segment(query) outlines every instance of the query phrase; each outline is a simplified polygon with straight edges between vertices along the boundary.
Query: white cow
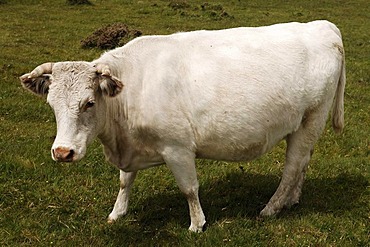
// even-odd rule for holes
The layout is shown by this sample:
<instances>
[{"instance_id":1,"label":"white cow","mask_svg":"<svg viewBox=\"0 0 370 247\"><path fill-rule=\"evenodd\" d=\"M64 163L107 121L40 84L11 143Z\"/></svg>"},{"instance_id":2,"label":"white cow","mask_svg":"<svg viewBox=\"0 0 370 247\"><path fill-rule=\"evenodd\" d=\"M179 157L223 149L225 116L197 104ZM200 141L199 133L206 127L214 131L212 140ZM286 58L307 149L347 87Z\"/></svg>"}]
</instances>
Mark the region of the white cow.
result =
<instances>
[{"instance_id":1,"label":"white cow","mask_svg":"<svg viewBox=\"0 0 370 247\"><path fill-rule=\"evenodd\" d=\"M47 100L55 112L57 127L57 135L51 151L53 160L67 162L79 160L85 156L87 146L96 136L102 141L106 158L120 169L120 191L108 221L112 223L127 212L129 192L138 170L166 163L175 177L178 185L188 200L191 222L190 231L201 232L206 221L198 198L198 184L195 166L195 158L203 158L230 161L244 161L251 160L267 152L283 139L287 142L286 161L281 181L277 190L260 214L264 216L274 215L284 207L288 207L298 202L306 170L314 145L323 130L333 102L332 121L335 132L341 132L344 125L343 104L345 81L345 68L344 51L340 32L335 25L327 21L315 21L308 23L291 23L253 28L237 28L214 31L195 31L163 36L148 36L135 39L123 47L108 52L92 62L66 62L46 63L37 67L31 72L20 77L23 86L36 94L47 95Z\"/></svg>"}]
</instances>

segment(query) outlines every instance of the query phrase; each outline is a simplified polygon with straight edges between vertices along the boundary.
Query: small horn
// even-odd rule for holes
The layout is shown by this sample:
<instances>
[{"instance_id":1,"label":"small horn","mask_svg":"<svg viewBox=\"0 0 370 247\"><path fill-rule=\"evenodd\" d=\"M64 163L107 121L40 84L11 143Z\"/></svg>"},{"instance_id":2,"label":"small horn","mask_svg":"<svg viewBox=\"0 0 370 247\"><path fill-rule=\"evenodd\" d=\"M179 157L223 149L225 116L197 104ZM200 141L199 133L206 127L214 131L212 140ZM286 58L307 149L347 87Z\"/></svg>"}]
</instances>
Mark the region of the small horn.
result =
<instances>
[{"instance_id":1,"label":"small horn","mask_svg":"<svg viewBox=\"0 0 370 247\"><path fill-rule=\"evenodd\" d=\"M45 63L38 66L29 74L28 78L35 78L40 76L44 74L51 74L52 72L53 63L49 62L47 63Z\"/></svg>"},{"instance_id":2,"label":"small horn","mask_svg":"<svg viewBox=\"0 0 370 247\"><path fill-rule=\"evenodd\" d=\"M99 73L103 75L104 76L111 76L111 72L109 66L105 64L98 64L96 65L97 71L97 73Z\"/></svg>"}]
</instances>

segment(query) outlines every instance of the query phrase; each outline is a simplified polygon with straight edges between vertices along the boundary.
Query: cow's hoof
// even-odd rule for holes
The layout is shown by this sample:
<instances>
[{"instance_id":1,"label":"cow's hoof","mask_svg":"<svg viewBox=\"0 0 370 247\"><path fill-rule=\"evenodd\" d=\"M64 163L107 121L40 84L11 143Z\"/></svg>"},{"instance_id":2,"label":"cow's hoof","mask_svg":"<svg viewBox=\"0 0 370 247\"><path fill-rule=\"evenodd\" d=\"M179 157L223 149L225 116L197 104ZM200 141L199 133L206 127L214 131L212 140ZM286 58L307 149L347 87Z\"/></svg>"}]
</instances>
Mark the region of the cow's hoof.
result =
<instances>
[{"instance_id":1,"label":"cow's hoof","mask_svg":"<svg viewBox=\"0 0 370 247\"><path fill-rule=\"evenodd\" d=\"M108 224L112 224L115 223L116 220L110 217L108 217L107 222Z\"/></svg>"},{"instance_id":2,"label":"cow's hoof","mask_svg":"<svg viewBox=\"0 0 370 247\"><path fill-rule=\"evenodd\" d=\"M260 212L260 216L265 217L270 217L275 215L279 212L278 211L268 206L267 206Z\"/></svg>"},{"instance_id":3,"label":"cow's hoof","mask_svg":"<svg viewBox=\"0 0 370 247\"><path fill-rule=\"evenodd\" d=\"M189 228L189 231L197 233L199 233L203 232L204 225L200 226L196 226L192 224L191 224Z\"/></svg>"}]
</instances>

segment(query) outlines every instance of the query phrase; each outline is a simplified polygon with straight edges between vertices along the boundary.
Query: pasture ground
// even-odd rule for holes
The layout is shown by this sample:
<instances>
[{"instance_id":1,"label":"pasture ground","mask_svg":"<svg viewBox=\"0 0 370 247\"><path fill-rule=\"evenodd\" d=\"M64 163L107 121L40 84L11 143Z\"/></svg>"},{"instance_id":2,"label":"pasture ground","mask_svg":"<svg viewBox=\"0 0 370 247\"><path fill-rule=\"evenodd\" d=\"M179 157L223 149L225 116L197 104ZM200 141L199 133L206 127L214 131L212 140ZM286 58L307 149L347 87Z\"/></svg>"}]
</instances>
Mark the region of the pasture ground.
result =
<instances>
[{"instance_id":1,"label":"pasture ground","mask_svg":"<svg viewBox=\"0 0 370 247\"><path fill-rule=\"evenodd\" d=\"M123 0L91 0L92 5L70 5L64 0L0 0L0 246L370 246L370 59L370 7L367 0L345 1L332 0L320 1L291 0L207 1ZM298 21L304 22L317 19L327 19L335 23L341 29L345 46L347 67L347 83L345 99L345 132L337 137L328 125L316 147L308 172L300 204L274 218L260 219L258 214L275 190L279 182L284 160L284 142L258 160L247 163L229 163L216 161L198 160L197 165L202 205L207 219L207 230L201 234L188 233L189 219L186 201L180 193L171 174L165 166L150 169L140 172L133 188L128 215L114 224L106 225L106 218L112 208L119 187L118 170L105 162L100 145L97 141L89 148L87 158L75 164L63 164L52 162L49 151L56 131L54 116L50 108L43 99L31 95L22 89L17 77L46 61L80 60L91 60L99 56L102 50L81 48L80 41L100 27L117 22L122 22L144 34L161 34L200 29L217 29L240 26L259 26L281 22Z\"/></svg>"}]
</instances>

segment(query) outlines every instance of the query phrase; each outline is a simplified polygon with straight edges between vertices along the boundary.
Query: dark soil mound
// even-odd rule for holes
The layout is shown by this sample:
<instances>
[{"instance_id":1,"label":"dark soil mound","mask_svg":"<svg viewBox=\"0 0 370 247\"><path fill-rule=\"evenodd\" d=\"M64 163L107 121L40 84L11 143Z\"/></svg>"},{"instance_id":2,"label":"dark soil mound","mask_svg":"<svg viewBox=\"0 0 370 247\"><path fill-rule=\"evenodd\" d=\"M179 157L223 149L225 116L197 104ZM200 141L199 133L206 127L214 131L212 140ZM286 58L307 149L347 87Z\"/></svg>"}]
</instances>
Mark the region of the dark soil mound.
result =
<instances>
[{"instance_id":1,"label":"dark soil mound","mask_svg":"<svg viewBox=\"0 0 370 247\"><path fill-rule=\"evenodd\" d=\"M91 35L83 40L81 42L83 48L90 48L97 47L101 49L112 49L123 45L133 39L142 35L142 32L138 30L129 30L128 26L122 23L114 23L101 28L97 30Z\"/></svg>"}]
</instances>

